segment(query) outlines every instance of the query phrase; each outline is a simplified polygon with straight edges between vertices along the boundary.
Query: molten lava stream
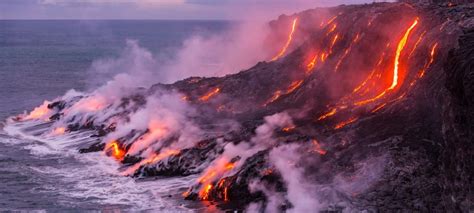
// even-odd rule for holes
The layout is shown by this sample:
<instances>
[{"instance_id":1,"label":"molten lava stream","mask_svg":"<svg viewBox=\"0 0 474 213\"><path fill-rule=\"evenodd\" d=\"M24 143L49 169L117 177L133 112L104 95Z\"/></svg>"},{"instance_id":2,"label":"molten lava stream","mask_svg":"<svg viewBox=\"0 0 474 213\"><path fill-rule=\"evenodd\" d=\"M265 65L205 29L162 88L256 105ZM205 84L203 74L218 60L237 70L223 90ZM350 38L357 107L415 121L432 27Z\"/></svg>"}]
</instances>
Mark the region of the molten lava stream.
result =
<instances>
[{"instance_id":1,"label":"molten lava stream","mask_svg":"<svg viewBox=\"0 0 474 213\"><path fill-rule=\"evenodd\" d=\"M336 130L344 127L358 120L358 118L357 117L353 117L345 121L341 122L336 125L335 125L334 129Z\"/></svg>"},{"instance_id":2,"label":"molten lava stream","mask_svg":"<svg viewBox=\"0 0 474 213\"><path fill-rule=\"evenodd\" d=\"M332 116L336 114L337 112L337 108L332 108L330 111L320 116L317 120L320 121Z\"/></svg>"},{"instance_id":3,"label":"molten lava stream","mask_svg":"<svg viewBox=\"0 0 474 213\"><path fill-rule=\"evenodd\" d=\"M411 51L408 56L408 58L410 58L417 48L419 44L420 44L423 39L425 34L426 34L426 31L424 31L419 37Z\"/></svg>"},{"instance_id":4,"label":"molten lava stream","mask_svg":"<svg viewBox=\"0 0 474 213\"><path fill-rule=\"evenodd\" d=\"M339 34L335 34L337 35L333 36L331 43L329 48L328 55L332 54L334 45L335 45L339 38Z\"/></svg>"},{"instance_id":5,"label":"molten lava stream","mask_svg":"<svg viewBox=\"0 0 474 213\"><path fill-rule=\"evenodd\" d=\"M379 68L383 61L385 57L385 51L381 56L375 67L364 81L359 85L355 88L353 90L351 95L355 94L367 84L372 79L374 75L379 69Z\"/></svg>"},{"instance_id":6,"label":"molten lava stream","mask_svg":"<svg viewBox=\"0 0 474 213\"><path fill-rule=\"evenodd\" d=\"M353 45L357 43L359 41L360 33L357 33L356 35L347 49L346 48L343 54L336 64L335 68L335 72L337 72L340 66L343 61L348 55L349 53L352 49Z\"/></svg>"},{"instance_id":7,"label":"molten lava stream","mask_svg":"<svg viewBox=\"0 0 474 213\"><path fill-rule=\"evenodd\" d=\"M169 149L165 150L160 151L160 153L156 154L156 153L149 157L143 160L138 163L134 164L133 166L129 167L124 171L121 174L126 176L129 175L133 174L136 170L143 166L143 165L156 163L165 159L169 157L177 155L181 153L181 151L180 150Z\"/></svg>"},{"instance_id":8,"label":"molten lava stream","mask_svg":"<svg viewBox=\"0 0 474 213\"><path fill-rule=\"evenodd\" d=\"M204 173L198 180L199 183L202 184L201 188L198 193L199 198L202 200L209 200L211 191L214 187L215 180L219 179L220 178L227 172L232 170L235 166L235 164L224 159L219 159L214 166L211 167L207 169Z\"/></svg>"},{"instance_id":9,"label":"molten lava stream","mask_svg":"<svg viewBox=\"0 0 474 213\"><path fill-rule=\"evenodd\" d=\"M376 96L372 98L356 102L355 105L358 106L364 105L375 101L381 98L387 94L389 92L395 89L400 82L399 81L399 76L400 72L399 68L400 64L400 59L401 53L404 49L408 39L411 32L418 23L418 18L417 18L405 33L401 40L400 40L398 44L394 61L393 76L392 82L391 86L387 88L382 92Z\"/></svg>"},{"instance_id":10,"label":"molten lava stream","mask_svg":"<svg viewBox=\"0 0 474 213\"><path fill-rule=\"evenodd\" d=\"M303 80L299 80L297 81L293 81L288 88L285 94L289 94L293 92L295 90L300 87L303 82Z\"/></svg>"},{"instance_id":11,"label":"molten lava stream","mask_svg":"<svg viewBox=\"0 0 474 213\"><path fill-rule=\"evenodd\" d=\"M277 60L285 54L287 50L293 39L293 35L295 31L297 24L298 18L295 18L292 23L292 27L288 37L288 39L284 46L277 55L272 58L271 61L275 61Z\"/></svg>"},{"instance_id":12,"label":"molten lava stream","mask_svg":"<svg viewBox=\"0 0 474 213\"><path fill-rule=\"evenodd\" d=\"M432 47L430 53L430 59L427 65L425 65L425 67L420 71L419 78L422 78L424 75L427 68L429 68L434 61L434 55L435 55L438 44L439 43L435 43Z\"/></svg>"},{"instance_id":13,"label":"molten lava stream","mask_svg":"<svg viewBox=\"0 0 474 213\"><path fill-rule=\"evenodd\" d=\"M56 128L50 133L55 136L59 135L63 135L66 131L66 128L64 127L60 127Z\"/></svg>"},{"instance_id":14,"label":"molten lava stream","mask_svg":"<svg viewBox=\"0 0 474 213\"><path fill-rule=\"evenodd\" d=\"M435 43L431 48L429 55L430 57L428 61L420 71L419 71L417 76L413 79L409 85L409 87L399 96L395 99L391 101L392 103L395 102L399 101L404 98L411 89L416 83L416 82L424 76L424 74L434 61L434 55L435 55L438 44L439 43ZM388 104L386 103L384 103L374 108L371 112L374 113L382 109L383 108Z\"/></svg>"},{"instance_id":15,"label":"molten lava stream","mask_svg":"<svg viewBox=\"0 0 474 213\"><path fill-rule=\"evenodd\" d=\"M312 142L314 147L314 151L320 154L320 155L324 155L328 152L326 150L322 149L321 145L319 143L316 139L313 139Z\"/></svg>"},{"instance_id":16,"label":"molten lava stream","mask_svg":"<svg viewBox=\"0 0 474 213\"><path fill-rule=\"evenodd\" d=\"M43 104L35 108L29 114L23 118L20 119L23 120L27 120L44 119L45 121L49 121L49 118L45 118L51 111L48 107L48 105L52 102L46 101L44 101Z\"/></svg>"},{"instance_id":17,"label":"molten lava stream","mask_svg":"<svg viewBox=\"0 0 474 213\"><path fill-rule=\"evenodd\" d=\"M220 88L215 88L215 89L200 97L199 100L203 102L206 102L211 98L216 95L220 93Z\"/></svg>"},{"instance_id":18,"label":"molten lava stream","mask_svg":"<svg viewBox=\"0 0 474 213\"><path fill-rule=\"evenodd\" d=\"M330 34L336 30L337 26L337 24L335 23L331 25L331 27L327 33L326 32L326 37Z\"/></svg>"},{"instance_id":19,"label":"molten lava stream","mask_svg":"<svg viewBox=\"0 0 474 213\"><path fill-rule=\"evenodd\" d=\"M105 149L105 151L111 154L115 159L120 160L125 156L125 150L121 149L118 142L117 141L113 141L107 145Z\"/></svg>"},{"instance_id":20,"label":"molten lava stream","mask_svg":"<svg viewBox=\"0 0 474 213\"><path fill-rule=\"evenodd\" d=\"M304 80L296 80L298 81L293 81L288 87L285 93L281 93L283 92L281 90L277 90L269 100L264 104L263 105L264 107L271 103L272 103L281 97L281 95L286 95L291 93L295 90L301 86Z\"/></svg>"},{"instance_id":21,"label":"molten lava stream","mask_svg":"<svg viewBox=\"0 0 474 213\"><path fill-rule=\"evenodd\" d=\"M307 70L306 68L305 74L307 75L311 74L314 68L317 64L319 55L317 54L315 54L311 59L309 63L306 66Z\"/></svg>"}]
</instances>

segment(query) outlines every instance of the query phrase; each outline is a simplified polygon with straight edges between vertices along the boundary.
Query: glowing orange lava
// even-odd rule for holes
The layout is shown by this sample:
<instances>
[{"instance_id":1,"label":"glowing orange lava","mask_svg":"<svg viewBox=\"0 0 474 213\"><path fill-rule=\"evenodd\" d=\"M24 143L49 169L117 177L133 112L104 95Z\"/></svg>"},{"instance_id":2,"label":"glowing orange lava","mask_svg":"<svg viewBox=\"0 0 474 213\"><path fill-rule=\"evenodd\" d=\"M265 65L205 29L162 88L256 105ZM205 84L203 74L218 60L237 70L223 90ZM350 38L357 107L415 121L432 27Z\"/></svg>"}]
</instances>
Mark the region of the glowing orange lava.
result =
<instances>
[{"instance_id":1,"label":"glowing orange lava","mask_svg":"<svg viewBox=\"0 0 474 213\"><path fill-rule=\"evenodd\" d=\"M213 182L218 178L219 178L227 172L231 170L235 167L235 164L227 161L228 160L223 159L219 159L213 166L207 169L204 173L198 180L199 183L203 184L198 194L201 200L208 200L209 198L209 193L213 186Z\"/></svg>"},{"instance_id":2,"label":"glowing orange lava","mask_svg":"<svg viewBox=\"0 0 474 213\"><path fill-rule=\"evenodd\" d=\"M57 127L59 128L55 128L52 132L53 135L63 135L65 133L66 129L65 127Z\"/></svg>"},{"instance_id":3,"label":"glowing orange lava","mask_svg":"<svg viewBox=\"0 0 474 213\"><path fill-rule=\"evenodd\" d=\"M180 150L176 150L170 149L171 150L166 150L161 152L158 154L153 156L150 160L146 160L146 163L155 163L160 161L171 156L178 155L180 152Z\"/></svg>"},{"instance_id":4,"label":"glowing orange lava","mask_svg":"<svg viewBox=\"0 0 474 213\"><path fill-rule=\"evenodd\" d=\"M429 68L434 61L434 58L438 44L439 43L435 43L432 47L430 53L430 59L429 61L420 72L419 74L419 78L422 78L423 77L425 73L427 68Z\"/></svg>"},{"instance_id":5,"label":"glowing orange lava","mask_svg":"<svg viewBox=\"0 0 474 213\"><path fill-rule=\"evenodd\" d=\"M36 119L43 119L50 120L47 118L43 118L50 113L50 108L49 110L48 105L52 102L46 101L44 101L42 105L37 107L32 111L25 117L23 119L27 120Z\"/></svg>"},{"instance_id":6,"label":"glowing orange lava","mask_svg":"<svg viewBox=\"0 0 474 213\"><path fill-rule=\"evenodd\" d=\"M368 99L361 101L355 103L355 105L363 105L377 100L384 96L387 93L394 89L395 89L399 82L398 83L399 75L399 68L401 52L403 51L406 44L409 36L411 32L418 23L418 18L417 18L405 33L401 40L399 41L396 52L394 63L393 73L393 77L391 86L386 89L382 92L373 98Z\"/></svg>"},{"instance_id":7,"label":"glowing orange lava","mask_svg":"<svg viewBox=\"0 0 474 213\"><path fill-rule=\"evenodd\" d=\"M316 139L313 139L312 142L315 148L314 147L314 151L320 154L320 155L324 155L328 152L326 150L322 149L319 143Z\"/></svg>"},{"instance_id":8,"label":"glowing orange lava","mask_svg":"<svg viewBox=\"0 0 474 213\"><path fill-rule=\"evenodd\" d=\"M295 90L300 87L303 82L303 80L298 80L300 81L295 81L291 83L287 90L286 94L292 93Z\"/></svg>"},{"instance_id":9,"label":"glowing orange lava","mask_svg":"<svg viewBox=\"0 0 474 213\"><path fill-rule=\"evenodd\" d=\"M220 88L215 88L215 89L204 95L199 98L199 100L203 102L207 102L208 100L219 93L220 93Z\"/></svg>"},{"instance_id":10,"label":"glowing orange lava","mask_svg":"<svg viewBox=\"0 0 474 213\"><path fill-rule=\"evenodd\" d=\"M288 126L290 127L286 127L281 130L284 132L289 132L295 129L295 126Z\"/></svg>"},{"instance_id":11,"label":"glowing orange lava","mask_svg":"<svg viewBox=\"0 0 474 213\"><path fill-rule=\"evenodd\" d=\"M348 55L349 53L352 49L353 45L359 41L360 34L358 32L354 38L348 48L346 49L341 57L336 64L335 68L335 72L337 72L340 66L343 61Z\"/></svg>"},{"instance_id":12,"label":"glowing orange lava","mask_svg":"<svg viewBox=\"0 0 474 213\"><path fill-rule=\"evenodd\" d=\"M291 93L302 85L303 81L304 80L296 80L298 81L294 81L290 84L285 93L284 94L281 90L277 90L269 100L263 104L263 106L267 106L268 104L272 103L281 97L281 95L291 94L289 93Z\"/></svg>"},{"instance_id":13,"label":"glowing orange lava","mask_svg":"<svg viewBox=\"0 0 474 213\"><path fill-rule=\"evenodd\" d=\"M350 124L356 121L357 121L358 118L354 117L353 117L348 120L338 123L334 128L335 130L345 127L345 126Z\"/></svg>"},{"instance_id":14,"label":"glowing orange lava","mask_svg":"<svg viewBox=\"0 0 474 213\"><path fill-rule=\"evenodd\" d=\"M326 36L327 36L336 30L337 26L337 24L332 24L331 28L329 30L326 34Z\"/></svg>"},{"instance_id":15,"label":"glowing orange lava","mask_svg":"<svg viewBox=\"0 0 474 213\"><path fill-rule=\"evenodd\" d=\"M293 39L293 35L295 31L297 24L298 18L295 18L293 21L291 30L289 34L288 39L285 45L284 46L277 55L272 58L271 61L275 61L277 60L284 55L287 50Z\"/></svg>"},{"instance_id":16,"label":"glowing orange lava","mask_svg":"<svg viewBox=\"0 0 474 213\"><path fill-rule=\"evenodd\" d=\"M336 34L333 38L331 42L331 44L329 48L329 54L331 54L334 46L337 41L339 37L339 34Z\"/></svg>"},{"instance_id":17,"label":"glowing orange lava","mask_svg":"<svg viewBox=\"0 0 474 213\"><path fill-rule=\"evenodd\" d=\"M263 106L267 106L268 104L272 103L278 99L281 95L282 92L279 90L277 90L273 95Z\"/></svg>"},{"instance_id":18,"label":"glowing orange lava","mask_svg":"<svg viewBox=\"0 0 474 213\"><path fill-rule=\"evenodd\" d=\"M212 184L208 184L199 192L199 196L201 200L208 200L209 198L209 194L213 186Z\"/></svg>"},{"instance_id":19,"label":"glowing orange lava","mask_svg":"<svg viewBox=\"0 0 474 213\"><path fill-rule=\"evenodd\" d=\"M416 19L407 31L402 39L398 44L395 58L393 75L393 79L392 84L389 88L389 90L390 90L394 89L397 85L398 84L399 72L399 68L401 52L402 52L406 44L411 31L412 31L414 27L418 24L418 19Z\"/></svg>"},{"instance_id":20,"label":"glowing orange lava","mask_svg":"<svg viewBox=\"0 0 474 213\"><path fill-rule=\"evenodd\" d=\"M316 66L318 57L318 54L316 54L307 65L306 74L310 74L315 66Z\"/></svg>"},{"instance_id":21,"label":"glowing orange lava","mask_svg":"<svg viewBox=\"0 0 474 213\"><path fill-rule=\"evenodd\" d=\"M132 174L143 165L155 163L167 158L173 156L180 154L180 150L168 149L167 150L163 150L158 154L156 154L156 153L149 157L132 166L128 168L124 171L123 170L122 175L128 175Z\"/></svg>"},{"instance_id":22,"label":"glowing orange lava","mask_svg":"<svg viewBox=\"0 0 474 213\"><path fill-rule=\"evenodd\" d=\"M380 105L373 109L371 112L374 113L378 111L387 105L387 103L384 103Z\"/></svg>"},{"instance_id":23,"label":"glowing orange lava","mask_svg":"<svg viewBox=\"0 0 474 213\"><path fill-rule=\"evenodd\" d=\"M327 118L336 114L337 110L338 109L334 108L332 109L328 112L320 116L317 120L319 121Z\"/></svg>"},{"instance_id":24,"label":"glowing orange lava","mask_svg":"<svg viewBox=\"0 0 474 213\"><path fill-rule=\"evenodd\" d=\"M125 153L125 151L121 149L117 141L113 141L112 143L108 144L105 150L108 151L112 150L111 151L111 153L114 158L118 160L120 160L124 157Z\"/></svg>"},{"instance_id":25,"label":"glowing orange lava","mask_svg":"<svg viewBox=\"0 0 474 213\"><path fill-rule=\"evenodd\" d=\"M425 34L426 34L426 31L424 31L419 37L410 53L409 52L409 56L407 57L411 57L411 56L417 48L420 43L423 39Z\"/></svg>"}]
</instances>

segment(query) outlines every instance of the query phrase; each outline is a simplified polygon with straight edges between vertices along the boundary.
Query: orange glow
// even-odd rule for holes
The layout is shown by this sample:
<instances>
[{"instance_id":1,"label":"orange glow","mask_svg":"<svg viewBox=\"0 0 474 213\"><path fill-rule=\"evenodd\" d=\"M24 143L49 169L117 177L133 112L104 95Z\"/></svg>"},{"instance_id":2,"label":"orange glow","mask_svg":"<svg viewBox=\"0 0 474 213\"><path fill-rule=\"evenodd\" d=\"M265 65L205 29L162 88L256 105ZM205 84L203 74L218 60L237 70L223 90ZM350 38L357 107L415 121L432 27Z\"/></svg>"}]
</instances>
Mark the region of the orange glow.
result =
<instances>
[{"instance_id":1,"label":"orange glow","mask_svg":"<svg viewBox=\"0 0 474 213\"><path fill-rule=\"evenodd\" d=\"M147 163L155 163L160 161L171 156L174 156L179 154L180 152L180 150L174 150L170 149L172 150L167 150L163 151L158 154L154 156L149 160L144 161Z\"/></svg>"},{"instance_id":2,"label":"orange glow","mask_svg":"<svg viewBox=\"0 0 474 213\"><path fill-rule=\"evenodd\" d=\"M295 81L291 83L287 90L286 94L292 93L295 90L300 87L303 82L303 80L298 80L300 81Z\"/></svg>"},{"instance_id":3,"label":"orange glow","mask_svg":"<svg viewBox=\"0 0 474 213\"><path fill-rule=\"evenodd\" d=\"M335 31L337 27L337 24L332 24L331 28L329 30L326 34L327 37L330 33L331 33Z\"/></svg>"},{"instance_id":4,"label":"orange glow","mask_svg":"<svg viewBox=\"0 0 474 213\"><path fill-rule=\"evenodd\" d=\"M189 99L189 97L187 96L183 96L182 95L181 100L186 101L190 100Z\"/></svg>"},{"instance_id":5,"label":"orange glow","mask_svg":"<svg viewBox=\"0 0 474 213\"><path fill-rule=\"evenodd\" d=\"M203 102L206 102L211 98L216 95L220 93L220 88L215 88L215 89L200 97L199 100Z\"/></svg>"},{"instance_id":6,"label":"orange glow","mask_svg":"<svg viewBox=\"0 0 474 213\"><path fill-rule=\"evenodd\" d=\"M430 54L430 60L429 65L431 65L433 63L434 59L434 55L435 55L438 44L439 43L435 43L432 47Z\"/></svg>"},{"instance_id":7,"label":"orange glow","mask_svg":"<svg viewBox=\"0 0 474 213\"><path fill-rule=\"evenodd\" d=\"M324 62L328 56L329 55L325 52L324 51L321 55L320 60L321 58L321 62Z\"/></svg>"},{"instance_id":8,"label":"orange glow","mask_svg":"<svg viewBox=\"0 0 474 213\"><path fill-rule=\"evenodd\" d=\"M279 90L277 90L273 95L263 106L266 106L271 103L278 99L281 95L281 91Z\"/></svg>"},{"instance_id":9,"label":"orange glow","mask_svg":"<svg viewBox=\"0 0 474 213\"><path fill-rule=\"evenodd\" d=\"M385 51L381 56L375 67L364 81L352 91L352 95L353 94L357 92L361 89L371 80L377 69L382 63L385 56ZM378 74L377 77L380 77L380 74ZM365 91L368 92L368 90ZM388 43L387 46L388 48Z\"/></svg>"},{"instance_id":10,"label":"orange glow","mask_svg":"<svg viewBox=\"0 0 474 213\"><path fill-rule=\"evenodd\" d=\"M337 124L334 128L335 130L345 127L345 126L354 122L357 121L358 118L354 117L350 118L349 120L345 121L342 122Z\"/></svg>"},{"instance_id":11,"label":"orange glow","mask_svg":"<svg viewBox=\"0 0 474 213\"><path fill-rule=\"evenodd\" d=\"M291 127L286 127L281 130L284 132L289 132L295 129L295 126L289 126Z\"/></svg>"},{"instance_id":12,"label":"orange glow","mask_svg":"<svg viewBox=\"0 0 474 213\"><path fill-rule=\"evenodd\" d=\"M424 68L420 71L419 78L422 78L423 77L425 73L427 68L434 62L434 58L438 44L439 43L435 43L432 47L430 53L430 59L428 63L429 64L426 64Z\"/></svg>"},{"instance_id":13,"label":"orange glow","mask_svg":"<svg viewBox=\"0 0 474 213\"><path fill-rule=\"evenodd\" d=\"M420 36L416 42L411 52L410 52L408 57L412 57L411 56L417 48L419 44L423 39L425 34L426 34L426 31L424 31Z\"/></svg>"},{"instance_id":14,"label":"orange glow","mask_svg":"<svg viewBox=\"0 0 474 213\"><path fill-rule=\"evenodd\" d=\"M337 110L338 109L334 108L333 109L326 113L320 116L317 120L319 121L327 118L336 114Z\"/></svg>"},{"instance_id":15,"label":"orange glow","mask_svg":"<svg viewBox=\"0 0 474 213\"><path fill-rule=\"evenodd\" d=\"M418 23L418 19L417 18L414 22L406 32L404 36L397 46L397 48L394 65L393 78L392 84L389 88L389 90L390 90L394 89L397 85L398 84L399 72L399 66L401 53L403 50L406 44L410 33Z\"/></svg>"},{"instance_id":16,"label":"orange glow","mask_svg":"<svg viewBox=\"0 0 474 213\"><path fill-rule=\"evenodd\" d=\"M288 39L286 43L279 53L271 59L271 61L275 61L284 55L287 50L293 39L293 35L295 31L298 19L299 18L295 18L293 21L291 30L289 34Z\"/></svg>"},{"instance_id":17,"label":"orange glow","mask_svg":"<svg viewBox=\"0 0 474 213\"><path fill-rule=\"evenodd\" d=\"M209 194L213 186L212 184L207 184L204 188L204 189L199 192L199 196L201 199L202 200L208 200L209 198Z\"/></svg>"},{"instance_id":18,"label":"orange glow","mask_svg":"<svg viewBox=\"0 0 474 213\"><path fill-rule=\"evenodd\" d=\"M53 135L63 135L65 133L66 129L65 127L57 127L59 128L55 128L52 132Z\"/></svg>"},{"instance_id":19,"label":"orange glow","mask_svg":"<svg viewBox=\"0 0 474 213\"><path fill-rule=\"evenodd\" d=\"M191 191L192 190L188 190L182 193L183 198L184 197L186 197L190 195Z\"/></svg>"},{"instance_id":20,"label":"orange glow","mask_svg":"<svg viewBox=\"0 0 474 213\"><path fill-rule=\"evenodd\" d=\"M368 77L367 77L358 87L354 88L355 89L351 92L354 93L358 92L361 88L365 86L367 82L371 79L374 74L376 70L374 70L376 69L372 70Z\"/></svg>"},{"instance_id":21,"label":"orange glow","mask_svg":"<svg viewBox=\"0 0 474 213\"><path fill-rule=\"evenodd\" d=\"M105 101L104 99L100 97L90 96L80 101L73 106L74 108L85 111L98 111L102 109L106 106Z\"/></svg>"},{"instance_id":22,"label":"orange glow","mask_svg":"<svg viewBox=\"0 0 474 213\"><path fill-rule=\"evenodd\" d=\"M219 159L213 166L207 169L204 173L198 180L199 183L203 184L203 187L200 189L199 196L201 200L208 200L209 196L209 193L213 186L212 182L219 178L227 172L231 170L235 167L235 164L227 161L226 159ZM221 187L223 183L221 179L220 183Z\"/></svg>"},{"instance_id":23,"label":"orange glow","mask_svg":"<svg viewBox=\"0 0 474 213\"><path fill-rule=\"evenodd\" d=\"M363 105L377 100L384 96L387 93L394 89L395 89L399 82L398 83L399 75L399 68L401 52L402 52L407 42L410 33L418 23L418 19L416 19L413 23L408 29L405 33L401 40L399 41L396 52L394 63L393 74L393 78L391 86L386 89L375 97L361 101L355 103L355 105Z\"/></svg>"},{"instance_id":24,"label":"orange glow","mask_svg":"<svg viewBox=\"0 0 474 213\"><path fill-rule=\"evenodd\" d=\"M228 187L225 187L224 190L224 201L227 202L229 201L228 194Z\"/></svg>"},{"instance_id":25,"label":"orange glow","mask_svg":"<svg viewBox=\"0 0 474 213\"><path fill-rule=\"evenodd\" d=\"M317 64L318 54L317 54L311 59L310 63L307 64L307 67L306 74L310 74L313 69L316 65Z\"/></svg>"},{"instance_id":26,"label":"orange glow","mask_svg":"<svg viewBox=\"0 0 474 213\"><path fill-rule=\"evenodd\" d=\"M327 23L328 25L332 23L338 16L336 16L332 17L330 20L329 19Z\"/></svg>"},{"instance_id":27,"label":"orange glow","mask_svg":"<svg viewBox=\"0 0 474 213\"><path fill-rule=\"evenodd\" d=\"M369 21L367 25L369 28L371 26L376 17L372 17Z\"/></svg>"},{"instance_id":28,"label":"orange glow","mask_svg":"<svg viewBox=\"0 0 474 213\"><path fill-rule=\"evenodd\" d=\"M339 37L339 34L337 34L333 37L329 50L329 54L333 53L332 52L332 50Z\"/></svg>"},{"instance_id":29,"label":"orange glow","mask_svg":"<svg viewBox=\"0 0 474 213\"><path fill-rule=\"evenodd\" d=\"M299 81L294 81L290 84L285 93L281 93L283 92L281 90L277 90L273 95L263 106L266 106L271 103L275 101L281 97L281 95L291 94L289 93L291 93L302 85L303 81L304 80L297 80Z\"/></svg>"},{"instance_id":30,"label":"orange glow","mask_svg":"<svg viewBox=\"0 0 474 213\"><path fill-rule=\"evenodd\" d=\"M129 175L131 174L144 165L149 164L155 163L172 156L178 155L180 152L180 150L176 150L170 149L168 150L163 150L158 154L156 154L156 153L149 157L132 166L128 168L123 172L122 171L122 175Z\"/></svg>"},{"instance_id":31,"label":"orange glow","mask_svg":"<svg viewBox=\"0 0 474 213\"><path fill-rule=\"evenodd\" d=\"M315 148L314 147L314 151L320 154L320 155L324 155L328 152L326 150L322 149L319 143L316 139L313 139L312 142Z\"/></svg>"},{"instance_id":32,"label":"orange glow","mask_svg":"<svg viewBox=\"0 0 474 213\"><path fill-rule=\"evenodd\" d=\"M110 151L111 149L112 153L111 151L112 156L118 160L120 160L124 157L125 153L125 151L121 149L117 141L113 141L113 142L107 145L106 150L106 151Z\"/></svg>"},{"instance_id":33,"label":"orange glow","mask_svg":"<svg viewBox=\"0 0 474 213\"><path fill-rule=\"evenodd\" d=\"M44 101L43 104L37 107L27 115L27 116L23 118L27 120L36 119L41 119L46 116L46 115L50 113L50 108L49 110L48 105L52 102L46 101ZM50 120L48 119L46 118L46 120Z\"/></svg>"},{"instance_id":34,"label":"orange glow","mask_svg":"<svg viewBox=\"0 0 474 213\"><path fill-rule=\"evenodd\" d=\"M338 61L335 67L335 72L337 72L342 62L347 56L352 49L352 46L359 41L360 34L359 33L357 34L356 35L352 41L352 42L349 46L344 52L344 53Z\"/></svg>"},{"instance_id":35,"label":"orange glow","mask_svg":"<svg viewBox=\"0 0 474 213\"><path fill-rule=\"evenodd\" d=\"M378 111L387 105L387 103L384 103L380 105L373 109L371 112L374 113Z\"/></svg>"}]
</instances>

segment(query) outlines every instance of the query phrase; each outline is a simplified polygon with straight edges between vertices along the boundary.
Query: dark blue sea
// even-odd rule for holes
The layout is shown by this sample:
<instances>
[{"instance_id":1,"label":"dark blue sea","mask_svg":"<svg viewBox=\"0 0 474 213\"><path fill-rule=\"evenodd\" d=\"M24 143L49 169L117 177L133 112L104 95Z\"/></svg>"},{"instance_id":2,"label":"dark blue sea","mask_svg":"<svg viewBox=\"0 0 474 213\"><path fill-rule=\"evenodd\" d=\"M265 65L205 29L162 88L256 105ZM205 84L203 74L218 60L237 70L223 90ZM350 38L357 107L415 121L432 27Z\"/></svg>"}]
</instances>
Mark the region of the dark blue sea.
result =
<instances>
[{"instance_id":1,"label":"dark blue sea","mask_svg":"<svg viewBox=\"0 0 474 213\"><path fill-rule=\"evenodd\" d=\"M171 57L182 47L184 41L191 36L197 34L208 36L228 29L231 23L220 21L160 21L156 20L108 21L38 20L39 21L0 20L0 120L4 121L7 117L30 110L39 105L45 100L51 100L71 89L86 91L95 86L91 82L90 69L94 61L106 58L116 58L126 46L127 40L134 40L143 48L162 58ZM89 211L107 211L118 212L122 211L181 212L199 209L195 204L183 202L177 196L179 188L194 178L166 179L151 181L139 181L115 174L117 166L113 160L105 158L98 152L80 156L75 149L68 152L58 152L41 142L0 130L0 207L0 211L78 212ZM5 125L0 123L0 129Z\"/></svg>"}]
</instances>

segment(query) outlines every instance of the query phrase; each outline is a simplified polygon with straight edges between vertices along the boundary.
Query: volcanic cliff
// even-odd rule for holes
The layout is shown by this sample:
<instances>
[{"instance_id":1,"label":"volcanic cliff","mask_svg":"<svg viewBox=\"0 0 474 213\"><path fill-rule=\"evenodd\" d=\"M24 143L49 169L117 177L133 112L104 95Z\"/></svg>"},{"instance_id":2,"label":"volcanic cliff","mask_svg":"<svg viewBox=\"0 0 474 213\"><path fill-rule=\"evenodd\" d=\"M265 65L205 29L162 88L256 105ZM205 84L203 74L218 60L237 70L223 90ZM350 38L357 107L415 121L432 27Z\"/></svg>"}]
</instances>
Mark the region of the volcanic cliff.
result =
<instances>
[{"instance_id":1,"label":"volcanic cliff","mask_svg":"<svg viewBox=\"0 0 474 213\"><path fill-rule=\"evenodd\" d=\"M207 78L193 77L170 84L157 84L149 88L139 88L123 92L121 97L103 97L101 89L89 94L67 94L35 109L31 113L14 117L8 122L13 125L33 122L35 127L42 126L34 135L71 134L90 131L92 140L77 146L81 153L103 151L123 164L120 171L135 178L158 176L183 176L199 174L195 184L183 192L183 199L217 202L224 209L267 211L343 211L347 210L392 211L472 211L472 187L474 122L474 5L467 3L410 3L380 3L311 9L270 22L277 48L274 56L244 71L222 77ZM145 117L147 121L137 125L139 118Z\"/></svg>"}]
</instances>

